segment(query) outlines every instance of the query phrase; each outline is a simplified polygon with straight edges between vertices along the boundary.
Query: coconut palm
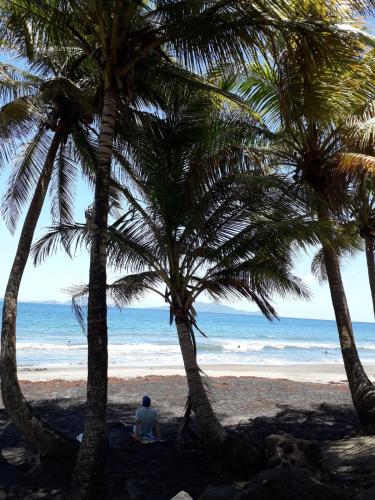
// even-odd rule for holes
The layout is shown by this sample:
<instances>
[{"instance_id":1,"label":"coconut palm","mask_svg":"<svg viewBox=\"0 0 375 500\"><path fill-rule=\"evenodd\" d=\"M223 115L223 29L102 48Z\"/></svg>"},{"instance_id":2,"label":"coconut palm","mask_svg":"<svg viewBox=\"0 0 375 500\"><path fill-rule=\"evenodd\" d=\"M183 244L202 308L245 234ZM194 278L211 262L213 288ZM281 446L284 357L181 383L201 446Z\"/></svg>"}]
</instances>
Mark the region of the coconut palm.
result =
<instances>
[{"instance_id":1,"label":"coconut palm","mask_svg":"<svg viewBox=\"0 0 375 500\"><path fill-rule=\"evenodd\" d=\"M88 302L88 367L87 412L84 436L73 481L72 494L80 498L99 498L103 497L106 436L107 372L107 355L106 280L106 236L109 206L109 184L116 119L120 106L120 95L126 109L133 91L132 78L149 54L161 60L168 60L172 54L193 66L205 65L213 60L219 60L234 54L241 60L246 46L238 36L239 31L258 38L259 30L253 27L247 29L241 20L246 11L246 4L238 4L237 8L223 4L214 5L210 2L157 2L153 4L138 2L123 2L115 0L111 2L103 1L20 2L16 4L4 2L5 27L11 30L16 40L20 38L22 43L29 38L22 31L22 27L40 34L40 38L46 44L64 47L72 39L85 56L93 61L103 84L103 99L95 189L94 218L95 233L90 254L90 290Z\"/></svg>"},{"instance_id":2,"label":"coconut palm","mask_svg":"<svg viewBox=\"0 0 375 500\"><path fill-rule=\"evenodd\" d=\"M23 207L31 194L31 200L20 235L17 249L4 296L1 341L1 359L0 368L2 397L5 408L16 426L42 455L70 452L77 448L70 441L34 414L31 407L24 398L17 377L16 352L16 323L18 294L34 234L48 189L52 183L53 198L52 213L55 221L71 221L72 198L74 181L77 175L77 159L85 167L92 170L92 166L87 164L86 160L95 161L94 149L90 143L90 132L86 125L92 121L93 107L89 100L91 89L73 82L67 76L55 74L55 76L45 79L34 77L29 82L32 91L5 104L0 111L2 129L7 141L17 142L22 151L11 174L9 185L2 204L2 211L10 229L14 230ZM30 138L27 142L20 146L21 136Z\"/></svg>"},{"instance_id":3,"label":"coconut palm","mask_svg":"<svg viewBox=\"0 0 375 500\"><path fill-rule=\"evenodd\" d=\"M74 186L78 166L81 165L86 176L93 182L97 157L94 142L96 137L95 122L91 128L97 97L96 82L77 66L76 59L70 55L70 61L62 61L60 53L39 50L33 54L33 65L44 78L31 75L25 80L26 72L22 73L23 80L17 81L18 88L34 92L9 101L1 110L3 143L2 153L8 159L5 148L16 137L28 136L35 129L35 136L25 144L23 153L11 176L10 184L2 204L2 211L9 227L13 231L30 192L35 189L24 224L4 299L2 339L2 390L4 404L13 422L41 454L64 453L72 448L70 441L64 440L63 436L33 414L31 407L25 400L17 380L16 353L16 323L17 297L33 236L48 188L52 180L53 202L51 209L54 221L67 222L71 220ZM189 74L177 68L168 67L169 86L182 95L185 91ZM148 93L163 104L166 97L158 87L162 81L162 71L159 80L155 79L148 87ZM128 123L147 119L147 113L138 113L129 108L127 114ZM58 75L58 68L84 82L84 88L77 87L70 78ZM144 91L144 75L138 75L133 84L140 96ZM12 81L10 77L11 65L6 65L4 71L4 79L8 89ZM201 80L195 79L195 87L204 85ZM172 92L170 88L163 88L166 93ZM39 178L35 185L30 180ZM12 97L18 94L13 88ZM147 66L152 69L152 60ZM45 79L53 73L53 78Z\"/></svg>"},{"instance_id":4,"label":"coconut palm","mask_svg":"<svg viewBox=\"0 0 375 500\"><path fill-rule=\"evenodd\" d=\"M328 39L337 41L336 48L342 47L341 39L336 38L334 27L310 21L303 23L303 11L300 18L288 23L289 5L299 3L282 0L271 2L257 0L253 2L211 1L204 0L140 2L107 1L47 0L39 1L21 0L12 3L4 0L1 4L5 29L11 30L14 40L29 40L29 31L38 34L38 41L50 46L71 47L72 43L81 50L82 55L93 62L103 84L103 99L95 193L94 224L96 228L90 260L90 290L88 302L88 367L87 416L85 430L72 490L77 492L78 498L99 498L103 496L104 472L100 474L105 454L105 419L107 392L107 332L105 288L106 284L106 231L108 222L110 170L117 115L128 103L133 93L132 79L149 55L161 61L176 60L196 71L205 71L208 67L234 60L241 65L250 52L254 56L258 48L277 31L319 32L325 35L316 39L321 49L325 48ZM358 5L371 3L357 1Z\"/></svg>"},{"instance_id":5,"label":"coconut palm","mask_svg":"<svg viewBox=\"0 0 375 500\"><path fill-rule=\"evenodd\" d=\"M127 96L126 101L121 103L126 113L126 121L131 129L134 120L147 120L147 113L137 113L131 106L136 106L143 101L155 106L161 106L171 93L181 95L194 89L212 88L200 78L168 61L161 61L152 54L144 59L132 81L134 96ZM16 375L15 352L15 326L16 310L12 309L12 340L5 329L3 337L12 345L12 349L3 350L4 356L12 359L13 371L5 370L3 389L8 394L6 406L13 420L37 448L44 453L48 450L61 450L60 439L56 439L53 445L53 436L59 437L57 433L53 434L43 423L33 415L32 418L23 418L24 415L30 416L30 406L26 406L18 384L14 379ZM82 60L82 52L74 46L69 47L69 54L56 48L46 49L33 47L32 54L28 54L28 48L19 43L20 52L30 58L34 67L43 75L48 75L51 71L51 64L61 68L76 78L80 78L94 89L98 83L96 72L90 73L90 61ZM7 212L10 226L14 227L21 208L21 203L26 197L24 190L29 187L26 180L31 172L23 164L19 175L14 173L14 183L9 190L5 203L5 211ZM59 77L43 84L43 99L39 98L39 104L47 100L46 92L48 89L48 97L60 101L58 105L64 107L67 103L60 93L68 91L65 87L71 83ZM61 155L59 174L55 176L57 184L64 181L61 187L65 193L61 204L54 204L57 209L61 206L65 212L69 207L70 187L66 185L64 169L67 165L70 169L74 166L70 161L64 166L65 157ZM59 113L59 109L53 109L47 118L39 114L40 119L45 121L47 128L55 129ZM21 109L18 101L7 105L3 112L7 111L7 119L15 126L12 116ZM84 157L78 158L86 169L91 169L92 178L97 156L92 155L88 158ZM35 104L32 115L30 100L23 104L23 109L28 110L28 116L23 118L37 117ZM87 102L87 98L76 91L72 101L73 108L76 101ZM72 130L74 140L83 144L85 139ZM18 254L22 250L28 252L30 244L24 244L17 254L15 261L19 262ZM43 190L45 196L51 174L50 169ZM94 101L100 100L101 89L93 93ZM31 235L33 231L27 218L25 225ZM12 289L19 288L20 276L18 276L16 286L13 279ZM31 143L29 147L30 155L36 148L37 144ZM37 186L35 197L39 200L41 187ZM8 313L10 301L6 301L6 306ZM15 279L16 273L12 272L11 276ZM85 63L84 72L80 66ZM67 146L65 149L71 149L71 143ZM17 386L17 390L13 390L13 386ZM81 146L80 154L84 153ZM61 60L67 56L68 60ZM74 90L71 86L70 91ZM38 428L39 432L34 431Z\"/></svg>"},{"instance_id":6,"label":"coconut palm","mask_svg":"<svg viewBox=\"0 0 375 500\"><path fill-rule=\"evenodd\" d=\"M218 460L238 471L256 466L260 458L256 449L241 436L228 434L217 419L208 397L197 359L195 333L200 332L193 304L203 292L217 300L228 298L243 298L256 303L267 318L277 317L271 301L273 295L308 296L305 287L291 272L291 262L297 231L305 244L316 242L317 238L302 216L293 211L296 204L279 185L279 180L261 177L252 148L246 147L244 131L249 132L249 122L236 121L232 115L229 123L220 113L202 114L202 110L211 108L209 101L200 100L189 106L176 104L165 116L136 129L128 140L124 156L116 149L116 158L123 165L132 187L120 187L129 208L108 230L109 261L118 271L131 270L136 273L126 275L107 286L107 291L119 306L128 305L148 290L158 294L170 305L171 319L175 322L189 389L189 400L195 415L201 437L208 451ZM35 250L37 260L46 256L59 238L71 245L75 238L92 238L84 227L67 225L55 228L37 243ZM75 297L87 295L88 287L75 289ZM250 196L243 183L252 188Z\"/></svg>"},{"instance_id":7,"label":"coconut palm","mask_svg":"<svg viewBox=\"0 0 375 500\"><path fill-rule=\"evenodd\" d=\"M294 49L287 52L282 50L274 51L267 62L250 68L249 78L245 76L239 84L239 90L250 105L254 107L272 127L274 139L263 152L272 156L275 167L290 173L296 184L296 189L304 193L306 200L310 200L312 214L317 220L328 222L334 220L345 202L348 185L347 177L338 174L337 167L341 160L341 154L346 150L345 133L348 118L363 107L373 92L371 81L371 68L364 57L363 46L353 44L353 54L334 68L323 61L305 67L304 40L294 39ZM344 234L332 231L332 242L323 244L322 253L338 330L343 358L353 401L362 426L369 431L375 422L375 389L364 370L357 352L351 320L341 276L338 252L333 243Z\"/></svg>"}]
</instances>

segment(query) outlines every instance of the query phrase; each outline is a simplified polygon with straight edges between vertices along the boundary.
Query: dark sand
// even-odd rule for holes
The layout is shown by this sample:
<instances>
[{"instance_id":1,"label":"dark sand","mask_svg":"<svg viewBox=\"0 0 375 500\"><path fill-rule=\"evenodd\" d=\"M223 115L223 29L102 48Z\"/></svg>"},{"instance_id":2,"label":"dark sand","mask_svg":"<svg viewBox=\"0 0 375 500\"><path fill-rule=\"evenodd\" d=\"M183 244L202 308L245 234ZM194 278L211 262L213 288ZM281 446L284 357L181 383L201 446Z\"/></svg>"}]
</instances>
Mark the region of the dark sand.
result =
<instances>
[{"instance_id":1,"label":"dark sand","mask_svg":"<svg viewBox=\"0 0 375 500\"><path fill-rule=\"evenodd\" d=\"M175 438L183 416L187 390L185 378L177 376L150 376L125 380L110 378L108 420L109 444L108 499L129 499L127 488L139 488L149 493L149 499L167 500L183 489L197 499L207 485L224 483L235 480L216 466L204 455L199 443L192 434L187 433L184 448L178 452L175 446ZM354 436L357 431L357 422L353 411L349 392L346 384L316 384L248 377L215 377L210 380L211 396L215 410L220 419L225 425L239 427L253 439L260 442L271 433L289 432L295 436L322 441ZM0 498L18 499L59 498L62 489L68 480L68 472L64 464L41 464L37 456L12 425L1 406L0 415ZM84 416L85 383L59 380L40 382L22 382L23 392L38 413L72 438L81 433ZM160 413L161 429L166 442L147 445L133 443L119 420L132 423L135 411L143 394L149 394Z\"/></svg>"}]
</instances>

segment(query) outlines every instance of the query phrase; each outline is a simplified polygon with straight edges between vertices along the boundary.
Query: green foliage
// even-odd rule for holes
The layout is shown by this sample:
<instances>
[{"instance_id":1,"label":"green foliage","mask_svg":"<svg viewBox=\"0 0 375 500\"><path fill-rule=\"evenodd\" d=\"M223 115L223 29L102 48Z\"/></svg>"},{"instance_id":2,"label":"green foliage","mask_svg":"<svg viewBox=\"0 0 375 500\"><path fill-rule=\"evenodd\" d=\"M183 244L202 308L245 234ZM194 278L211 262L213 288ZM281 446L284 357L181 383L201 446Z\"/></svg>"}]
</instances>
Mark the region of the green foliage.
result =
<instances>
[{"instance_id":1,"label":"green foliage","mask_svg":"<svg viewBox=\"0 0 375 500\"><path fill-rule=\"evenodd\" d=\"M204 94L196 100L177 102L163 116L138 125L127 142L124 137L118 139L116 159L128 178L128 188L119 185L128 210L109 227L107 245L109 262L117 272L132 271L106 287L117 305L127 305L149 290L161 295L172 308L182 307L194 321L194 301L204 292L215 300L243 298L255 302L268 319L277 316L271 301L275 295L308 298L309 294L305 286L292 272L293 257L298 250L317 243L321 226L308 220L300 203L294 193L290 194L290 185L280 177L265 174L251 146L252 131L247 116L222 113ZM40 261L63 240L71 247L79 241L88 243L91 232L90 225L84 227L56 227L39 242L34 249L35 259ZM88 287L74 289L75 300L87 293ZM160 283L166 287L165 293L160 291Z\"/></svg>"}]
</instances>

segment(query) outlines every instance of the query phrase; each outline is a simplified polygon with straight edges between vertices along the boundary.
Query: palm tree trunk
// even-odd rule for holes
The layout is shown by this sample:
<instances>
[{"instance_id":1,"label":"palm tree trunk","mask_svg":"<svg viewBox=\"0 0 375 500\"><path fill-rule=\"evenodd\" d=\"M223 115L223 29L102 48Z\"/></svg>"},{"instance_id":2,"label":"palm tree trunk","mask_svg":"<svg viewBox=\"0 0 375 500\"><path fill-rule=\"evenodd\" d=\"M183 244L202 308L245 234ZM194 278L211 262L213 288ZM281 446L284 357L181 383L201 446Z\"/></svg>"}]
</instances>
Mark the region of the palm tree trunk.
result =
<instances>
[{"instance_id":1,"label":"palm tree trunk","mask_svg":"<svg viewBox=\"0 0 375 500\"><path fill-rule=\"evenodd\" d=\"M86 411L86 416L83 439L76 464L68 497L77 500L102 500L105 496L106 460L106 444L107 377L108 358L107 343L107 315L106 292L107 230L109 206L109 186L111 167L114 131L116 119L117 103L116 98L111 90L105 90L99 145L99 155L96 179L94 213L94 233L91 245L89 281L88 316L87 336L88 340L88 369Z\"/></svg>"},{"instance_id":2,"label":"palm tree trunk","mask_svg":"<svg viewBox=\"0 0 375 500\"><path fill-rule=\"evenodd\" d=\"M355 342L351 319L347 303L345 292L342 281L338 258L333 248L324 245L323 249L326 269L337 326L343 359L354 406L357 412L362 427L369 432L373 433L375 430L375 387L366 375L358 354Z\"/></svg>"},{"instance_id":3,"label":"palm tree trunk","mask_svg":"<svg viewBox=\"0 0 375 500\"><path fill-rule=\"evenodd\" d=\"M60 123L53 137L41 174L22 228L16 253L9 277L4 298L3 307L1 342L1 360L0 364L1 392L4 406L12 421L19 431L23 433L32 445L38 450L41 455L52 454L69 453L76 450L74 444L69 440L33 414L32 408L25 399L22 393L17 376L16 349L16 327L18 294L23 274L28 258L35 230L43 205L52 174L55 157L65 134L65 127Z\"/></svg>"},{"instance_id":4,"label":"palm tree trunk","mask_svg":"<svg viewBox=\"0 0 375 500\"><path fill-rule=\"evenodd\" d=\"M375 240L372 235L365 235L365 242L366 256L368 272L369 281L373 306L374 316L375 318L375 255L374 248Z\"/></svg>"},{"instance_id":5,"label":"palm tree trunk","mask_svg":"<svg viewBox=\"0 0 375 500\"><path fill-rule=\"evenodd\" d=\"M206 391L197 362L195 352L188 325L188 320L183 313L176 313L175 318L177 331L186 374L189 391L189 396L197 422L200 434L208 447L215 447L224 442L228 435L226 431L219 422L213 410Z\"/></svg>"},{"instance_id":6,"label":"palm tree trunk","mask_svg":"<svg viewBox=\"0 0 375 500\"><path fill-rule=\"evenodd\" d=\"M208 452L218 461L236 473L244 473L249 474L251 469L257 470L261 463L262 457L258 450L249 441L243 434L227 432L216 417L208 397L197 361L194 346L190 334L188 317L182 309L175 308L175 319L179 342L185 368L189 392L189 397L196 419L200 435Z\"/></svg>"},{"instance_id":7,"label":"palm tree trunk","mask_svg":"<svg viewBox=\"0 0 375 500\"><path fill-rule=\"evenodd\" d=\"M357 351L351 319L341 275L339 261L335 251L331 246L323 243L323 249L324 259L336 321L345 369L353 402L355 408L363 430L369 433L375 433L375 387L367 376L365 372ZM321 222L326 222L330 220L328 209L324 203L320 203L317 208L318 218Z\"/></svg>"}]
</instances>

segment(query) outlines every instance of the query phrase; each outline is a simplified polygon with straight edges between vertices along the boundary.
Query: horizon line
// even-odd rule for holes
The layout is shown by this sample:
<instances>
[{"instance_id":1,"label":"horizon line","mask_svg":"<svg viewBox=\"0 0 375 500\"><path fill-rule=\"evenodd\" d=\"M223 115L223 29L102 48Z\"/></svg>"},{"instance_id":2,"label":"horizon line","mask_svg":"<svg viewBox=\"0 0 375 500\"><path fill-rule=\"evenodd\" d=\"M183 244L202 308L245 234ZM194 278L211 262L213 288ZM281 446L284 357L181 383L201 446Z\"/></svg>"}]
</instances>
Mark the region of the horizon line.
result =
<instances>
[{"instance_id":1,"label":"horizon line","mask_svg":"<svg viewBox=\"0 0 375 500\"><path fill-rule=\"evenodd\" d=\"M223 304L219 304L212 302L199 302L200 304L217 305L227 307L237 312L233 313L229 312L223 312L217 311L213 312L209 311L200 311L199 314L220 314L258 316L264 318L266 317L259 311L248 311ZM63 302L53 299L49 300L19 300L18 303L51 305L72 306L68 301ZM318 321L330 321L334 323L336 322L334 318L316 318L306 317L280 316L273 318L269 321L277 321L281 319L296 319ZM134 309L157 310L166 310L169 306L127 306L120 308L114 304L109 304L106 306L121 309ZM374 324L375 320L370 321L358 320L353 319L352 323L361 323ZM4 297L0 297L0 302L3 302Z\"/></svg>"}]
</instances>

